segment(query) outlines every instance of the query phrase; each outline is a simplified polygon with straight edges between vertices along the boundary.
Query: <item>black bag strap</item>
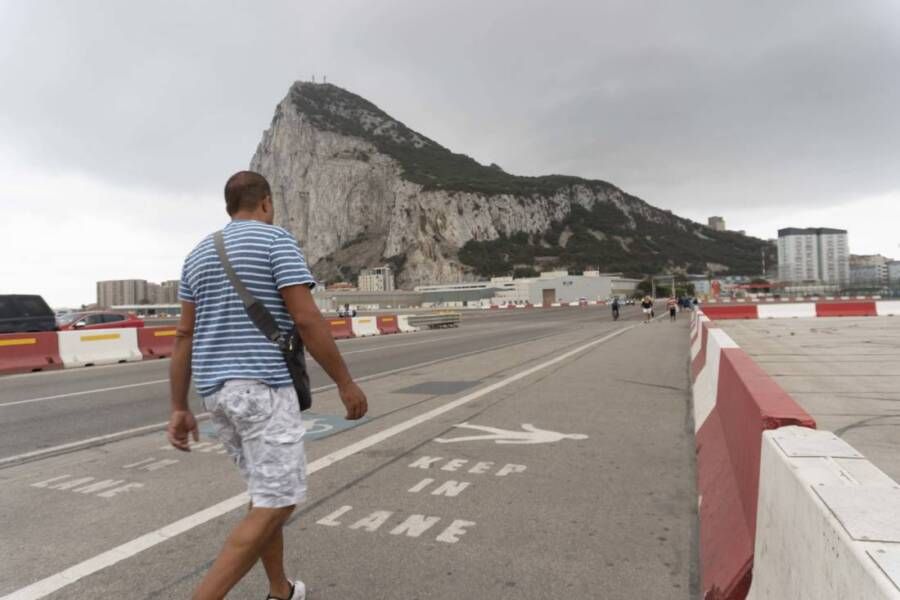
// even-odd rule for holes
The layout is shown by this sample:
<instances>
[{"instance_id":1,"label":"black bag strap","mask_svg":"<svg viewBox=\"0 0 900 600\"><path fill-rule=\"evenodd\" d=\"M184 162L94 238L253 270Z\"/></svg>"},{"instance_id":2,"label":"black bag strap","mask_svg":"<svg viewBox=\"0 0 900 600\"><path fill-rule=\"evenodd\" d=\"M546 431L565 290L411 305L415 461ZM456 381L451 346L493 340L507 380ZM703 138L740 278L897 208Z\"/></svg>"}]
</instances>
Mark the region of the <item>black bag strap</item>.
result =
<instances>
[{"instance_id":1,"label":"black bag strap","mask_svg":"<svg viewBox=\"0 0 900 600\"><path fill-rule=\"evenodd\" d=\"M220 261L229 280L239 296L250 319L263 335L284 350L288 343L271 313L262 302L252 295L237 275L229 259L226 251L223 232L219 231L214 234L214 244Z\"/></svg>"}]
</instances>

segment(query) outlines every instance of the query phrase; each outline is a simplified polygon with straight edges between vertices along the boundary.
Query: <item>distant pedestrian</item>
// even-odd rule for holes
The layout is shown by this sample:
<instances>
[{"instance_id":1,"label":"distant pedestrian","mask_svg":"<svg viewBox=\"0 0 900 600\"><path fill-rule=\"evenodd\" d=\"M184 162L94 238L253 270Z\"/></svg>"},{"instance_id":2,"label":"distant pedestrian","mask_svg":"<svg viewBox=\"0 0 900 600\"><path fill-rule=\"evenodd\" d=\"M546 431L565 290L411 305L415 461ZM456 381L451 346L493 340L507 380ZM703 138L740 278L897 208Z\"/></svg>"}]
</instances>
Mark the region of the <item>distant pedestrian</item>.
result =
<instances>
[{"instance_id":1,"label":"distant pedestrian","mask_svg":"<svg viewBox=\"0 0 900 600\"><path fill-rule=\"evenodd\" d=\"M653 301L649 296L645 296L641 302L642 310L645 316L644 323L650 322L653 317Z\"/></svg>"},{"instance_id":2,"label":"distant pedestrian","mask_svg":"<svg viewBox=\"0 0 900 600\"><path fill-rule=\"evenodd\" d=\"M675 321L677 317L678 305L678 301L674 295L667 300L667 306L669 313L670 317L670 321Z\"/></svg>"},{"instance_id":3,"label":"distant pedestrian","mask_svg":"<svg viewBox=\"0 0 900 600\"><path fill-rule=\"evenodd\" d=\"M226 210L233 220L222 231L225 248L217 248L214 235L207 236L186 258L179 292L182 308L170 369L172 411L167 433L170 443L179 450L190 451L190 438L199 441L198 424L187 403L192 374L217 436L239 468L247 484L251 503L248 513L229 535L220 553L193 594L193 600L221 600L261 558L269 583L268 599L302 600L307 596L304 582L287 578L283 562L283 527L297 504L306 500L306 460L303 441L304 431L297 394L281 348L260 332L245 312L245 306L231 281L240 281L274 318L283 337L295 327L307 349L335 383L349 419L359 419L367 413L367 397L352 379L331 334L312 297L311 289L316 285L297 242L289 232L273 225L274 211L269 184L262 175L244 170L231 177L225 187ZM235 273L227 273L218 255L222 249Z\"/></svg>"},{"instance_id":4,"label":"distant pedestrian","mask_svg":"<svg viewBox=\"0 0 900 600\"><path fill-rule=\"evenodd\" d=\"M619 319L620 313L620 306L618 297L614 297L611 305L613 320L616 321Z\"/></svg>"}]
</instances>

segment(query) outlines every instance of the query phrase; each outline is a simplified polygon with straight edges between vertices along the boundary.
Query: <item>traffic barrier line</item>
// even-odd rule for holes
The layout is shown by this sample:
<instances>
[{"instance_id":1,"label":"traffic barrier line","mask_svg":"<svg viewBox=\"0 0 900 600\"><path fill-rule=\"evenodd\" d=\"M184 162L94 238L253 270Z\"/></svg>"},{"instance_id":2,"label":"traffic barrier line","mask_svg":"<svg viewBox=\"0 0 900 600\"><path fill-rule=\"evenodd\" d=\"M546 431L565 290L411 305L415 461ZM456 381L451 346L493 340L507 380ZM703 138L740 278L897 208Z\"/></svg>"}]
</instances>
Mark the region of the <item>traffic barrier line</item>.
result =
<instances>
[{"instance_id":1,"label":"traffic barrier line","mask_svg":"<svg viewBox=\"0 0 900 600\"><path fill-rule=\"evenodd\" d=\"M380 332L377 326L377 321L375 317L352 317L351 322L351 326L354 336L359 337L373 336L380 335Z\"/></svg>"},{"instance_id":2,"label":"traffic barrier line","mask_svg":"<svg viewBox=\"0 0 900 600\"><path fill-rule=\"evenodd\" d=\"M139 348L137 328L123 328L112 330L93 330L89 333L82 331L62 331L57 333L60 355L63 365L67 368L143 360L144 356Z\"/></svg>"},{"instance_id":3,"label":"traffic barrier line","mask_svg":"<svg viewBox=\"0 0 900 600\"><path fill-rule=\"evenodd\" d=\"M384 335L401 333L399 326L397 315L380 315L376 317L376 325L380 334Z\"/></svg>"},{"instance_id":4,"label":"traffic barrier line","mask_svg":"<svg viewBox=\"0 0 900 600\"><path fill-rule=\"evenodd\" d=\"M59 369L64 367L60 356L58 338L56 332L42 332L40 333L8 334L0 334L0 373L4 374L21 373Z\"/></svg>"},{"instance_id":5,"label":"traffic barrier line","mask_svg":"<svg viewBox=\"0 0 900 600\"><path fill-rule=\"evenodd\" d=\"M817 301L788 303L788 299L782 299L782 304L754 304L728 303L705 305L702 310L708 317L714 320L744 319L795 318L835 317L865 317L891 315L900 315L900 301L889 301L875 300L857 301L846 298L839 302L829 298L822 302Z\"/></svg>"},{"instance_id":6,"label":"traffic barrier line","mask_svg":"<svg viewBox=\"0 0 900 600\"><path fill-rule=\"evenodd\" d=\"M749 600L837 599L900 600L900 530L897 526L900 503L900 486L852 447L832 433L796 427L787 427L763 433L753 584L748 595Z\"/></svg>"},{"instance_id":7,"label":"traffic barrier line","mask_svg":"<svg viewBox=\"0 0 900 600\"><path fill-rule=\"evenodd\" d=\"M176 328L172 327L145 327L138 330L138 346L142 354L144 360L170 357L174 348L175 337L177 332Z\"/></svg>"},{"instance_id":8,"label":"traffic barrier line","mask_svg":"<svg viewBox=\"0 0 900 600\"><path fill-rule=\"evenodd\" d=\"M763 431L789 425L798 425L815 428L815 421L724 332L698 312L695 321L700 342L691 365L693 385L693 411L695 423L700 529L700 553L703 597L707 600L743 600L750 588L756 530L760 456Z\"/></svg>"},{"instance_id":9,"label":"traffic barrier line","mask_svg":"<svg viewBox=\"0 0 900 600\"><path fill-rule=\"evenodd\" d=\"M332 318L326 319L330 326L332 335L336 339L345 339L355 337L352 329L350 317L345 317L341 318Z\"/></svg>"}]
</instances>

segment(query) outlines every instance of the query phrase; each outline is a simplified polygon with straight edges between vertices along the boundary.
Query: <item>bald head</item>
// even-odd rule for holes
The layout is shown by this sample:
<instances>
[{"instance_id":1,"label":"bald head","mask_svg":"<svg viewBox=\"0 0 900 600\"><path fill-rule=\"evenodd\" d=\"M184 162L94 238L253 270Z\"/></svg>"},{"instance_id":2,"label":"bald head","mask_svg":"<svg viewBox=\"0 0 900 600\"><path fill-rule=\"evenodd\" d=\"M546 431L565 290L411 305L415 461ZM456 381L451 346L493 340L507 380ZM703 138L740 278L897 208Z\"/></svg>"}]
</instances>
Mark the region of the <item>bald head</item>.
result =
<instances>
[{"instance_id":1,"label":"bald head","mask_svg":"<svg viewBox=\"0 0 900 600\"><path fill-rule=\"evenodd\" d=\"M263 201L267 198L271 199L271 190L268 182L261 174L250 171L240 171L231 176L227 181L224 192L228 214L233 217L239 213L255 213L262 207Z\"/></svg>"}]
</instances>

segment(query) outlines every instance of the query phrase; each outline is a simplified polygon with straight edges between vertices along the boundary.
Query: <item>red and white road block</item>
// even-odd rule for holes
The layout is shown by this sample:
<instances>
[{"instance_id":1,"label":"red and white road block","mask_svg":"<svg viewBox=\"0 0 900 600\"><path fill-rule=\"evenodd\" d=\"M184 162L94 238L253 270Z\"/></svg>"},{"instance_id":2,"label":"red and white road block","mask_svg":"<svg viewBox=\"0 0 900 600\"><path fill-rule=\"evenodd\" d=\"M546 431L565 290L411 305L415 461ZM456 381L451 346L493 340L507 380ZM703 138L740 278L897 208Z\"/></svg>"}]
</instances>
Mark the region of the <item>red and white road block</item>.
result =
<instances>
[{"instance_id":1,"label":"red and white road block","mask_svg":"<svg viewBox=\"0 0 900 600\"><path fill-rule=\"evenodd\" d=\"M900 316L900 300L871 300L859 301L847 299L843 301L829 300L818 302L803 302L772 304L725 303L704 306L702 311L715 320L747 319L798 318L838 317Z\"/></svg>"},{"instance_id":2,"label":"red and white road block","mask_svg":"<svg viewBox=\"0 0 900 600\"><path fill-rule=\"evenodd\" d=\"M697 311L693 317L692 369L700 526L700 557L702 568L702 591L705 600L743 600L750 588L756 532L760 458L763 431L790 425L815 427L815 421L785 392L723 331Z\"/></svg>"}]
</instances>

